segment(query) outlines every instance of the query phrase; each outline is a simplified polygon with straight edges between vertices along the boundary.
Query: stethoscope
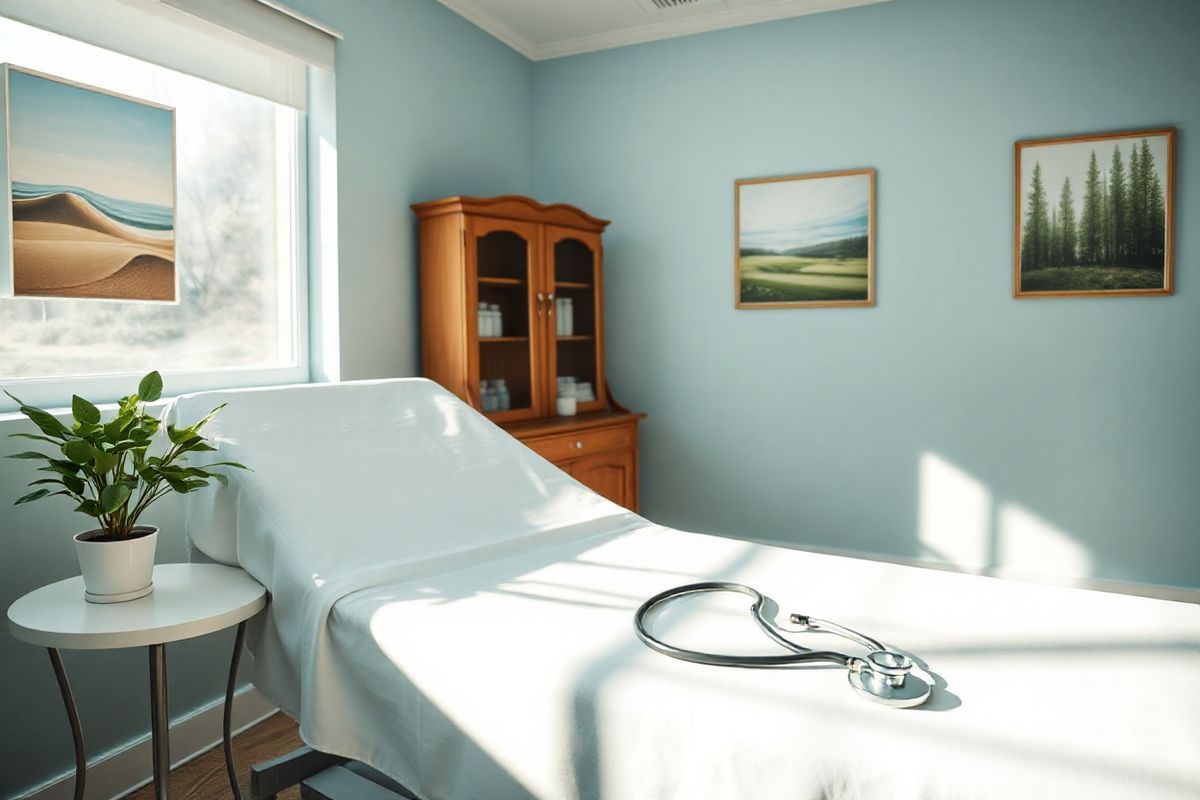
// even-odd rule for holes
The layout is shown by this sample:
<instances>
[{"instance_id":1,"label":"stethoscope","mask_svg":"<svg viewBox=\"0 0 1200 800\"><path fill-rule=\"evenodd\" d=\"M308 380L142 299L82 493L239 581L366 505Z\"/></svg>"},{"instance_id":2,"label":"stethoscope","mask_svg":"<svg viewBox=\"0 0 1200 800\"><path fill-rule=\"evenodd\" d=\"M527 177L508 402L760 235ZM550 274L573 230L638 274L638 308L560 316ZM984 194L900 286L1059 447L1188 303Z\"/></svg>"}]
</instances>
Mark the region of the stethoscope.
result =
<instances>
[{"instance_id":1,"label":"stethoscope","mask_svg":"<svg viewBox=\"0 0 1200 800\"><path fill-rule=\"evenodd\" d=\"M895 708L907 708L921 705L931 696L932 688L925 680L911 673L915 663L909 656L889 649L875 639L829 621L795 613L790 615L790 621L808 632L822 631L838 635L864 646L869 652L864 658L834 651L819 651L803 647L784 636L785 631L763 615L762 609L767 598L750 586L729 582L700 582L665 590L645 601L635 613L634 624L637 635L647 646L662 654L684 661L715 666L760 668L788 666L803 663L828 663L846 667L850 684L858 693L871 701ZM710 592L736 592L752 597L751 616L768 637L792 652L778 655L722 655L676 647L652 636L645 627L645 617L652 610L670 600L689 595Z\"/></svg>"}]
</instances>

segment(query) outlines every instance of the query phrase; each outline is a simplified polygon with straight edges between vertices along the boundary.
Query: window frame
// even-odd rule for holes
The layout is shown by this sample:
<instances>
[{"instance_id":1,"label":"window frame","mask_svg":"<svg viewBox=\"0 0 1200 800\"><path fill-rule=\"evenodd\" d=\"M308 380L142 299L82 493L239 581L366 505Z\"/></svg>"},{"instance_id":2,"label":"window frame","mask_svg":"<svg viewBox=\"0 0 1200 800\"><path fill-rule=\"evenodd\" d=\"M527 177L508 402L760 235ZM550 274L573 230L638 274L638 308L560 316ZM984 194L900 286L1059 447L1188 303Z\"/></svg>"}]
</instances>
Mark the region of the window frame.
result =
<instances>
[{"instance_id":1,"label":"window frame","mask_svg":"<svg viewBox=\"0 0 1200 800\"><path fill-rule=\"evenodd\" d=\"M193 370L168 368L164 365L149 365L147 369L159 369L170 397L202 391L312 382L310 329L311 305L308 234L310 203L308 188L309 169L308 112L297 109L293 146L286 153L290 160L288 173L294 176L292 190L295 210L290 241L285 244L290 249L292 310L295 322L292 330L294 363L282 366L214 368ZM50 409L69 408L73 394L81 395L98 404L114 403L134 391L143 373L121 372L40 377L8 378L0 375L0 388L11 392L27 404ZM7 394L0 394L0 420L18 409L17 405ZM280 158L285 157L281 147Z\"/></svg>"}]
</instances>

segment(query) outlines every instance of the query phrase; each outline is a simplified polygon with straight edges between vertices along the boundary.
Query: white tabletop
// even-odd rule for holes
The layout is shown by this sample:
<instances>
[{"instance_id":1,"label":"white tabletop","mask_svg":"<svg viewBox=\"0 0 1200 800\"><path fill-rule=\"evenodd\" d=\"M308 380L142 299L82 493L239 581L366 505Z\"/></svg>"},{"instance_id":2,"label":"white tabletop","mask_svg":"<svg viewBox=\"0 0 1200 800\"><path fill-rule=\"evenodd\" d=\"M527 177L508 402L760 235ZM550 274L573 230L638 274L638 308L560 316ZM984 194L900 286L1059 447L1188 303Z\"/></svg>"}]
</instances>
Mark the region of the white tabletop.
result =
<instances>
[{"instance_id":1,"label":"white tabletop","mask_svg":"<svg viewBox=\"0 0 1200 800\"><path fill-rule=\"evenodd\" d=\"M263 587L241 569L213 564L166 564L154 566L154 591L145 597L123 603L97 604L85 602L82 578L78 576L39 588L23 596L8 608L9 631L16 638L40 646L68 649L107 649L151 645L186 639L228 628L250 618L267 605L267 593Z\"/></svg>"}]
</instances>

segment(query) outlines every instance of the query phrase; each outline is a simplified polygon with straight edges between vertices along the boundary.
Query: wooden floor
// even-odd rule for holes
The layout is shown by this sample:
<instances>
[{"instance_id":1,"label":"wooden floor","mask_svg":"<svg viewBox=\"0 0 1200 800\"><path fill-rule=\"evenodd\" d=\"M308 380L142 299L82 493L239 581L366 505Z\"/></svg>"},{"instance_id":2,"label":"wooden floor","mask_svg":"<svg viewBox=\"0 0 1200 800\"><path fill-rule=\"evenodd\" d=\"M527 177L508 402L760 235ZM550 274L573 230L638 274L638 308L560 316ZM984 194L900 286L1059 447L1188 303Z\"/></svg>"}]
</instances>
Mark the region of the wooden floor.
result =
<instances>
[{"instance_id":1,"label":"wooden floor","mask_svg":"<svg viewBox=\"0 0 1200 800\"><path fill-rule=\"evenodd\" d=\"M235 756L243 798L249 800L249 769L251 765L283 755L302 746L296 723L283 713L278 713L234 738ZM219 745L196 759L173 770L170 779L170 797L174 800L229 800L231 794L224 762L223 748ZM153 800L153 786L147 786L127 796L126 800ZM299 789L294 787L278 795L283 800L299 800Z\"/></svg>"}]
</instances>

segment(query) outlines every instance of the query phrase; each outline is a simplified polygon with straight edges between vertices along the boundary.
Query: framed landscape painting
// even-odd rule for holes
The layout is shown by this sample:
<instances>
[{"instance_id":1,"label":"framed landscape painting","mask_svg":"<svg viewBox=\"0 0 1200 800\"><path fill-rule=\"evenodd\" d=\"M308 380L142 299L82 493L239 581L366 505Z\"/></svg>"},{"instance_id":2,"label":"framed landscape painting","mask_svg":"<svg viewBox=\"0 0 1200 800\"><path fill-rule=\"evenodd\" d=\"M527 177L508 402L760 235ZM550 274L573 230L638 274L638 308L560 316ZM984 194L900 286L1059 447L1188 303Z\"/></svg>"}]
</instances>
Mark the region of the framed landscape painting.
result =
<instances>
[{"instance_id":1,"label":"framed landscape painting","mask_svg":"<svg viewBox=\"0 0 1200 800\"><path fill-rule=\"evenodd\" d=\"M7 172L10 216L5 222L11 245L10 269L6 271L2 293L20 297L62 298L173 302L178 298L175 256L175 191L174 110L9 65L2 66L8 149Z\"/></svg>"},{"instance_id":2,"label":"framed landscape painting","mask_svg":"<svg viewBox=\"0 0 1200 800\"><path fill-rule=\"evenodd\" d=\"M1169 295L1173 290L1173 231L1175 128L1021 141L1015 145L1014 297Z\"/></svg>"},{"instance_id":3,"label":"framed landscape painting","mask_svg":"<svg viewBox=\"0 0 1200 800\"><path fill-rule=\"evenodd\" d=\"M854 170L735 181L735 306L740 309L795 307L871 306L874 301L874 169Z\"/></svg>"}]
</instances>

